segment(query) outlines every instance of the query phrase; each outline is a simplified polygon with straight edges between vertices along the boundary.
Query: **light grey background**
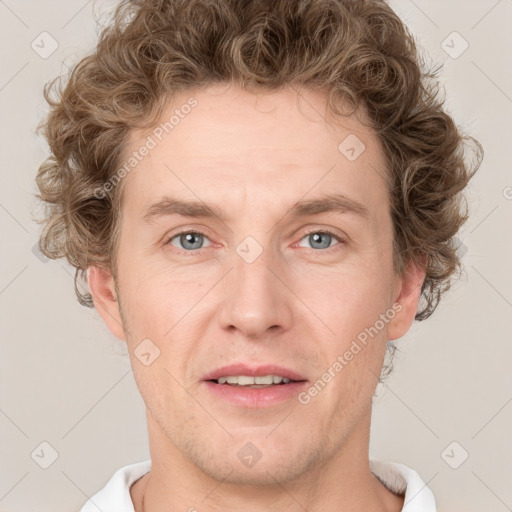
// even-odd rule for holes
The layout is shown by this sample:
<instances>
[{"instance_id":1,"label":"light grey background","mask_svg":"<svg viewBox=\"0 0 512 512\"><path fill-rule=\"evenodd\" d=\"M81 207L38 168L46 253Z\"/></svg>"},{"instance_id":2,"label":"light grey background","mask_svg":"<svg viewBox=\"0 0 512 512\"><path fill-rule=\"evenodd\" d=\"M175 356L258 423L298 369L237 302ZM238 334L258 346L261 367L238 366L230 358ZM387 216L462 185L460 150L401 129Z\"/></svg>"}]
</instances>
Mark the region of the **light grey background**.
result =
<instances>
[{"instance_id":1,"label":"light grey background","mask_svg":"<svg viewBox=\"0 0 512 512\"><path fill-rule=\"evenodd\" d=\"M44 142L33 133L46 108L42 95L43 85L86 53L96 42L95 17L107 13L113 1L0 0L0 134L2 185L0 189L0 221L2 229L0 289L1 341L0 372L0 512L76 510L123 465L149 458L143 402L134 383L125 346L106 329L96 312L79 305L73 292L73 270L65 261L41 261L33 251L41 228L31 218L38 212L34 174L48 153ZM467 250L463 260L467 271L428 321L415 324L400 342L393 375L379 389L372 428L371 457L401 462L417 470L435 494L440 512L463 510L468 512L512 510L512 380L511 369L512 256L511 223L512 216L511 129L512 96L511 47L512 0L445 1L395 0L391 4L408 25L433 60L446 63L441 74L445 87L448 107L460 126L481 141L485 149L485 160L470 189L471 218L459 236ZM31 46L33 41L48 52L51 47L46 31L59 43L55 52L43 59ZM46 470L37 463L50 462L51 449L41 442L48 442L59 456ZM466 41L470 47L455 59ZM462 460L466 451L470 456L455 470Z\"/></svg>"}]
</instances>

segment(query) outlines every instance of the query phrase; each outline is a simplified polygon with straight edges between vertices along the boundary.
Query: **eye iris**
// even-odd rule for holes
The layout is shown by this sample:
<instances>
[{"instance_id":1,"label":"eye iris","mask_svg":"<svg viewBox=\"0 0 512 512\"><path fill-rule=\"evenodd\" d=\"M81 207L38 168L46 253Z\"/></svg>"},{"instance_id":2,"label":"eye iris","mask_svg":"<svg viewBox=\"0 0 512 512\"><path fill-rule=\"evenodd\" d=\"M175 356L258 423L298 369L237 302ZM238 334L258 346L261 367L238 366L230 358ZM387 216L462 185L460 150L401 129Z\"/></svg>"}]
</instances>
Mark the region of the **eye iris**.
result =
<instances>
[{"instance_id":1,"label":"eye iris","mask_svg":"<svg viewBox=\"0 0 512 512\"><path fill-rule=\"evenodd\" d=\"M201 247L202 243L202 235L201 235L197 233L185 233L187 234L182 234L180 237L180 242L184 248L189 249L197 249ZM193 247L187 247L187 243L191 242L192 246ZM193 240L195 239L197 240L194 244Z\"/></svg>"},{"instance_id":2,"label":"eye iris","mask_svg":"<svg viewBox=\"0 0 512 512\"><path fill-rule=\"evenodd\" d=\"M312 244L313 248L328 248L330 245L332 236L326 233L315 233L311 235L310 236L310 240L312 240ZM321 242L323 237L324 243L320 243L321 247L314 247L314 243ZM325 240L327 240L327 243L325 243Z\"/></svg>"}]
</instances>

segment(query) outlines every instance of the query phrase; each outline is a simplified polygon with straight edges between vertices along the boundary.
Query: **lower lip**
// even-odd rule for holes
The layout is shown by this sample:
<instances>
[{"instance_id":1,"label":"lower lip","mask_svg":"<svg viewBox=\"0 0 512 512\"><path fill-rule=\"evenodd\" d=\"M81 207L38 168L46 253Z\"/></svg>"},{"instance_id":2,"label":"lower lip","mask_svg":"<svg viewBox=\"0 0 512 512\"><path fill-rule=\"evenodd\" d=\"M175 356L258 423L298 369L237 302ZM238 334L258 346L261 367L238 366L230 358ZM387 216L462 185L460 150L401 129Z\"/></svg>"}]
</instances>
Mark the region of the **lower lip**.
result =
<instances>
[{"instance_id":1,"label":"lower lip","mask_svg":"<svg viewBox=\"0 0 512 512\"><path fill-rule=\"evenodd\" d=\"M300 381L284 384L258 388L253 388L223 384L219 384L212 381L203 381L209 391L214 395L236 406L250 408L260 408L273 406L295 398L307 385L307 381Z\"/></svg>"}]
</instances>

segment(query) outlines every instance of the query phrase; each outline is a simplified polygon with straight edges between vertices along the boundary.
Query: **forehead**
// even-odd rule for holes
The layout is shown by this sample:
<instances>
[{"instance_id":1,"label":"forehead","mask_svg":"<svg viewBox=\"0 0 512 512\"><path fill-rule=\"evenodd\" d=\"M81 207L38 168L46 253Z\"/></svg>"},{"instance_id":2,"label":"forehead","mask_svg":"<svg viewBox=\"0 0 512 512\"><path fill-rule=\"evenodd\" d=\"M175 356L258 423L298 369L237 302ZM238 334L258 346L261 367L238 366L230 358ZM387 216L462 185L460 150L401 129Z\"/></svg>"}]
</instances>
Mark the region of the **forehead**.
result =
<instances>
[{"instance_id":1,"label":"forehead","mask_svg":"<svg viewBox=\"0 0 512 512\"><path fill-rule=\"evenodd\" d=\"M312 199L315 193L340 192L366 203L382 200L387 192L385 167L379 140L372 130L355 116L334 119L327 111L326 95L318 92L289 89L255 94L232 86L217 85L201 89L191 89L174 97L155 126L145 130L132 130L125 146L125 160L145 146L150 147L125 179L124 201L142 215L153 200L166 194L196 200L202 200L241 207L235 200L246 201L247 197L260 198L269 197L269 203L281 198L283 204L294 203L306 194Z\"/></svg>"}]
</instances>

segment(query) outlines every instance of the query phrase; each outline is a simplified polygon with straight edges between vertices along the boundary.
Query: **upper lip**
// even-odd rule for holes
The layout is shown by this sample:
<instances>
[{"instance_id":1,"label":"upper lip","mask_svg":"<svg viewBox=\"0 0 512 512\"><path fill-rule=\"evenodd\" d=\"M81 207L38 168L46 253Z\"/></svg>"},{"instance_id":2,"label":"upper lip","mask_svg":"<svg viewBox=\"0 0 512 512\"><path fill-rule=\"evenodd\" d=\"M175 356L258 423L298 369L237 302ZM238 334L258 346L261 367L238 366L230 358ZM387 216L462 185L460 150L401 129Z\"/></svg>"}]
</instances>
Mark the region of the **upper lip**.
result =
<instances>
[{"instance_id":1,"label":"upper lip","mask_svg":"<svg viewBox=\"0 0 512 512\"><path fill-rule=\"evenodd\" d=\"M253 366L243 363L239 363L222 367L205 374L202 378L203 381L212 380L216 380L220 377L227 376L259 376L274 375L288 378L288 379L296 381L302 381L307 380L305 377L295 371L278 365L270 364Z\"/></svg>"}]
</instances>

